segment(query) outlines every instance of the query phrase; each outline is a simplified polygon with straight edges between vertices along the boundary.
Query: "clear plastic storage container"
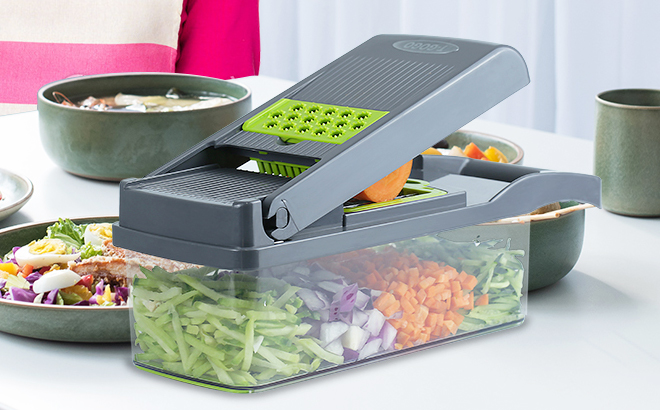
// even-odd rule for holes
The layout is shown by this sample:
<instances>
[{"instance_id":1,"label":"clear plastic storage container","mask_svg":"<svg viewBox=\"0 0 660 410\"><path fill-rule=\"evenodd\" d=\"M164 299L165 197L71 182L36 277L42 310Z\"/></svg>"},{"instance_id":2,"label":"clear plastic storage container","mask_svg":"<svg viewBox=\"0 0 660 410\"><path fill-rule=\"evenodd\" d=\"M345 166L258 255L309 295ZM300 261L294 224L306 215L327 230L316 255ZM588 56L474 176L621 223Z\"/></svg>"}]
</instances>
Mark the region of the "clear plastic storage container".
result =
<instances>
[{"instance_id":1,"label":"clear plastic storage container","mask_svg":"<svg viewBox=\"0 0 660 410\"><path fill-rule=\"evenodd\" d=\"M425 348L518 325L524 320L526 300L526 270L529 224L519 223L505 226L478 226L406 240L254 271L240 271L202 267L171 273L157 267L150 271L143 268L144 277L132 280L133 359L140 368L172 378L217 389L241 392L260 390Z\"/></svg>"}]
</instances>

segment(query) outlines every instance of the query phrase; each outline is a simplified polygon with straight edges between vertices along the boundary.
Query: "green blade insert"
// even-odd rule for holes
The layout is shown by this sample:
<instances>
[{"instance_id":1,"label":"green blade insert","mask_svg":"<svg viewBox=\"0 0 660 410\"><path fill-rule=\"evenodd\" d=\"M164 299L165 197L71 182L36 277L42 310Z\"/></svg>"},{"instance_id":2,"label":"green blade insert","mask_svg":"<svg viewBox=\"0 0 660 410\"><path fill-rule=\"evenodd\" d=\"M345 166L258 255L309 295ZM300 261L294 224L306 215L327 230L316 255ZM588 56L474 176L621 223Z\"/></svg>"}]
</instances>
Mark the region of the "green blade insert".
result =
<instances>
[{"instance_id":1,"label":"green blade insert","mask_svg":"<svg viewBox=\"0 0 660 410\"><path fill-rule=\"evenodd\" d=\"M278 136L287 143L294 143L306 140L337 144L342 144L387 114L389 112L359 108L318 103L287 99L281 99L244 123L242 129L246 131Z\"/></svg>"},{"instance_id":2,"label":"green blade insert","mask_svg":"<svg viewBox=\"0 0 660 410\"><path fill-rule=\"evenodd\" d=\"M350 213L364 211L388 206L403 203L429 198L447 194L446 191L428 186L429 182L411 178L408 179L401 192L395 199L388 201L376 203L371 203L362 201L352 200L344 207L344 213Z\"/></svg>"}]
</instances>

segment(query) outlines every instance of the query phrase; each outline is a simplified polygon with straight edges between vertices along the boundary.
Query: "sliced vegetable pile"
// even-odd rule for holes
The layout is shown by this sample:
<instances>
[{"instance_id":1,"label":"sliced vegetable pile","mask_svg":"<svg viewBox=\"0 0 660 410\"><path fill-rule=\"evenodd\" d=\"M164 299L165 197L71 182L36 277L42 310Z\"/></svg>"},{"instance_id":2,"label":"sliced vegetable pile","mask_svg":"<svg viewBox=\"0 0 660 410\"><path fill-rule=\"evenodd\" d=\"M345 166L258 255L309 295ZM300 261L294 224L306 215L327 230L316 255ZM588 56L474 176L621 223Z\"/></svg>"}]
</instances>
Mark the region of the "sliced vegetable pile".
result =
<instances>
[{"instance_id":1,"label":"sliced vegetable pile","mask_svg":"<svg viewBox=\"0 0 660 410\"><path fill-rule=\"evenodd\" d=\"M81 276L68 268L68 263L87 259L102 253L101 245L104 239L111 238L111 224L88 224L78 225L67 219L60 219L57 223L47 228L47 234L44 238L33 241L26 245L14 247L11 252L4 256L0 265L0 295L2 299L44 304L90 306L88 305L114 306L126 304L128 297L128 287L118 286L113 288L102 280L98 281L91 275Z\"/></svg>"},{"instance_id":2,"label":"sliced vegetable pile","mask_svg":"<svg viewBox=\"0 0 660 410\"><path fill-rule=\"evenodd\" d=\"M253 386L414 346L495 325L522 320L521 304L523 271L518 257L523 252L494 247L496 243L455 243L431 236L387 246L346 253L291 266L261 270L257 275L206 268L192 269L171 274L157 267L152 270L142 269L144 277L134 279L132 291L133 311L137 350L135 361L145 366L228 386Z\"/></svg>"},{"instance_id":3,"label":"sliced vegetable pile","mask_svg":"<svg viewBox=\"0 0 660 410\"><path fill-rule=\"evenodd\" d=\"M425 155L445 155L465 157L490 161L495 162L507 163L509 162L505 155L498 149L490 145L486 150L482 151L477 145L471 142L463 149L457 146L453 146L449 149L441 150L431 147L421 153Z\"/></svg>"}]
</instances>

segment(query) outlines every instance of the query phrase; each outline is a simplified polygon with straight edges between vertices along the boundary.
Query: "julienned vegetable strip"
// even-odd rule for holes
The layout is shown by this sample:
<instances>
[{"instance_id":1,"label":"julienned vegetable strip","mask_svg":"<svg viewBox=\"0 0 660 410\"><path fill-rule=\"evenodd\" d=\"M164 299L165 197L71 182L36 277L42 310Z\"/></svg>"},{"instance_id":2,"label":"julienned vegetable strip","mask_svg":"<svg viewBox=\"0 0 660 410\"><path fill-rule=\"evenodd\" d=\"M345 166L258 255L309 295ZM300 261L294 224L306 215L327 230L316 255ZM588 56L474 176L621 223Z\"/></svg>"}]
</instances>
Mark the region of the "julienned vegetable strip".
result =
<instances>
[{"instance_id":1,"label":"julienned vegetable strip","mask_svg":"<svg viewBox=\"0 0 660 410\"><path fill-rule=\"evenodd\" d=\"M255 376L264 381L277 375L288 376L304 371L314 371L322 362L316 352L336 362L344 358L327 353L312 339L305 335L312 326L303 323L291 311L297 312L302 304L295 294L299 288L287 285L280 294L253 291L257 286L239 286L242 292L224 293L211 289L200 278L180 273L174 276L179 285L192 287L189 291L181 287L161 288L159 279L165 279L172 285L171 281L161 276L163 272L157 267L152 271L142 270L146 277L135 280L135 287L141 287L133 299L136 334L136 343L146 352L136 355L136 359L159 366L165 370L213 380L230 385L252 385L258 382ZM246 275L231 275L238 283L254 285L256 281L250 281ZM298 340L307 340L300 346L295 345ZM215 286L219 281L205 280ZM270 284L282 285L281 281L275 282L271 280ZM222 301L227 302L232 308L223 306ZM169 301L165 296L174 296Z\"/></svg>"}]
</instances>

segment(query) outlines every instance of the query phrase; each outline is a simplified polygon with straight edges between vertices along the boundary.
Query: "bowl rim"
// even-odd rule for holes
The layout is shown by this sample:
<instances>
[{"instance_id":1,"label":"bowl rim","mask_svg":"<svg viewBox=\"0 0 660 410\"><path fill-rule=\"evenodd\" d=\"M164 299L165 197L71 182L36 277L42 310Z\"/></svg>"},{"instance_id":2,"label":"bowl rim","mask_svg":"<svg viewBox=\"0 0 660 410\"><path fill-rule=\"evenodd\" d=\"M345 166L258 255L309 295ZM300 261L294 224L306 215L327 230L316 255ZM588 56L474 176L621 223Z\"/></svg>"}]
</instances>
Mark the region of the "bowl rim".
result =
<instances>
[{"instance_id":1,"label":"bowl rim","mask_svg":"<svg viewBox=\"0 0 660 410\"><path fill-rule=\"evenodd\" d=\"M547 221L556 220L579 211L583 211L590 208L595 208L593 204L579 203L579 204L553 211L550 211L542 214L530 215L523 215L505 218L494 221L484 223L479 225L505 225L509 224L532 223L543 221Z\"/></svg>"},{"instance_id":2,"label":"bowl rim","mask_svg":"<svg viewBox=\"0 0 660 410\"><path fill-rule=\"evenodd\" d=\"M7 204L0 204L0 212L4 212L15 207L17 211L28 202L32 196L34 192L34 186L31 180L24 176L0 167L0 173L16 179L23 183L25 186L25 191L22 196L15 201Z\"/></svg>"},{"instance_id":3,"label":"bowl rim","mask_svg":"<svg viewBox=\"0 0 660 410\"><path fill-rule=\"evenodd\" d=\"M455 133L461 133L471 135L476 135L485 137L491 139L495 140L504 144L509 145L516 151L516 157L509 162L509 164L517 164L521 162L524 156L524 151L521 146L514 142L505 138L501 137L491 134L478 131L474 131L467 129L462 128L455 131L448 135L448 136Z\"/></svg>"},{"instance_id":4,"label":"bowl rim","mask_svg":"<svg viewBox=\"0 0 660 410\"><path fill-rule=\"evenodd\" d=\"M231 81L205 76L181 73L140 72L126 72L124 73L115 73L86 75L67 78L51 82L41 87L38 92L38 102L54 107L82 111L77 107L72 107L60 104L47 98L44 94L47 90L62 84L66 84L83 80L101 78L136 77L144 76L153 77L168 77L191 78L197 78L236 85L246 90L246 95L228 104L224 104L220 106L200 108L193 110L199 112L242 102L251 98L252 94L252 89L239 81ZM117 111L109 110L105 111L89 110L81 110L87 113L95 113L107 115L111 115L126 114L130 115L139 114L158 115L156 114L165 115L175 113L184 113L188 111L160 111L150 112L128 111Z\"/></svg>"}]
</instances>

